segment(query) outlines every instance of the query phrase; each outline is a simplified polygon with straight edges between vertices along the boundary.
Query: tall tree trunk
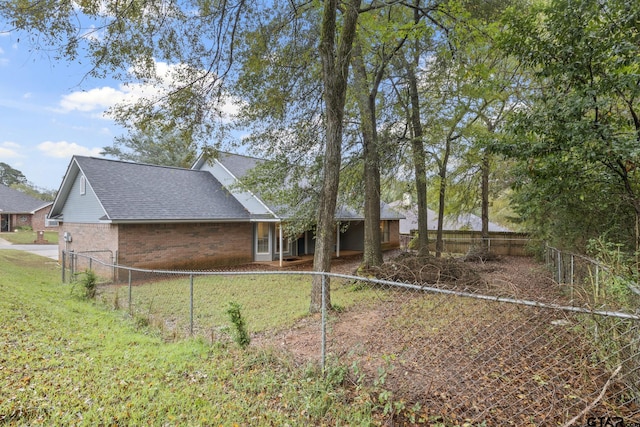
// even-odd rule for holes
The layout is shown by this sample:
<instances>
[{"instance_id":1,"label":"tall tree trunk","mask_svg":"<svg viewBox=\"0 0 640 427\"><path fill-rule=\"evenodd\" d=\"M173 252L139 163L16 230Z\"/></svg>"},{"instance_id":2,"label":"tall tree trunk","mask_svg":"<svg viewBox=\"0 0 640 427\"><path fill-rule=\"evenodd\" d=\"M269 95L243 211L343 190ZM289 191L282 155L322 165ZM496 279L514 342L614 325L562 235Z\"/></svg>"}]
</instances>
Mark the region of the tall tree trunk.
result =
<instances>
[{"instance_id":1,"label":"tall tree trunk","mask_svg":"<svg viewBox=\"0 0 640 427\"><path fill-rule=\"evenodd\" d=\"M365 188L364 215L364 251L362 265L364 269L381 265L383 261L380 231L380 162L378 146L376 108L375 101L379 84L379 80L370 83L365 66L360 43L356 41L354 45L353 68L356 96L360 117L360 125L363 143L364 183Z\"/></svg>"},{"instance_id":2,"label":"tall tree trunk","mask_svg":"<svg viewBox=\"0 0 640 427\"><path fill-rule=\"evenodd\" d=\"M488 252L489 248L489 179L490 169L489 154L485 148L483 155L481 165L481 218L482 224L481 228L482 248L483 250Z\"/></svg>"},{"instance_id":3,"label":"tall tree trunk","mask_svg":"<svg viewBox=\"0 0 640 427\"><path fill-rule=\"evenodd\" d=\"M411 139L411 147L417 202L417 248L419 256L429 256L428 237L428 211L426 165L426 160L421 119L420 95L418 89L418 83L416 72L420 67L421 50L420 46L421 40L414 40L410 50L412 59L410 63L403 55L402 64L406 74L409 96L409 124ZM413 18L416 25L420 22L423 17L420 6L420 0L414 0L414 14Z\"/></svg>"},{"instance_id":4,"label":"tall tree trunk","mask_svg":"<svg viewBox=\"0 0 640 427\"><path fill-rule=\"evenodd\" d=\"M324 89L326 132L325 153L323 167L323 183L320 194L317 221L316 241L313 268L315 272L326 272L330 271L334 239L335 216L341 159L343 120L349 67L353 42L355 37L358 12L361 0L351 0L344 5L341 34L337 49L336 50L338 0L326 0L323 4L324 8L322 20L319 51L322 62L322 74ZM327 307L330 307L330 282L328 277L323 281L320 274L313 276L310 307L310 312L319 312L322 307L322 293L324 288Z\"/></svg>"},{"instance_id":5,"label":"tall tree trunk","mask_svg":"<svg viewBox=\"0 0 640 427\"><path fill-rule=\"evenodd\" d=\"M426 165L425 167L426 160L423 137L423 132L420 115L420 106L417 80L414 69L410 64L405 64L407 73L408 85L409 87L411 115L410 119L412 134L411 144L415 178L415 185L417 194L418 232L417 244L418 248L418 254L421 256L429 255L428 240L428 218Z\"/></svg>"},{"instance_id":6,"label":"tall tree trunk","mask_svg":"<svg viewBox=\"0 0 640 427\"><path fill-rule=\"evenodd\" d=\"M441 257L444 247L443 235L444 213L447 179L447 173L448 159L450 155L451 145L452 141L450 137L447 137L446 141L445 152L439 168L440 186L439 193L438 221L436 243L436 257Z\"/></svg>"}]
</instances>

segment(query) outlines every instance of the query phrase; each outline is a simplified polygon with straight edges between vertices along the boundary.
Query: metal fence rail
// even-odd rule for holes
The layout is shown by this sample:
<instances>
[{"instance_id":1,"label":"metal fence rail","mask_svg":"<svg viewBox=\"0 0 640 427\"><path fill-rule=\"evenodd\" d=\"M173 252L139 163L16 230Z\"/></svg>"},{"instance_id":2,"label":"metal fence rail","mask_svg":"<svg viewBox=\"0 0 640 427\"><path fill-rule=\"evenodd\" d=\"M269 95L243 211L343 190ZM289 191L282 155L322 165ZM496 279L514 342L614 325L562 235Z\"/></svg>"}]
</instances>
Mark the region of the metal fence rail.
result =
<instances>
[{"instance_id":1,"label":"metal fence rail","mask_svg":"<svg viewBox=\"0 0 640 427\"><path fill-rule=\"evenodd\" d=\"M566 298L556 302L524 300L512 295L485 294L428 286L327 273L322 276L330 281L332 311L325 305L321 316L308 316L310 288L314 273L305 271L152 271L112 265L83 254L67 253L63 267L69 277L89 267L105 273L98 297L106 304L129 312L135 323L153 326L168 338L197 335L213 341L228 340L230 325L224 311L231 301L240 303L252 336L252 345L280 348L302 363L311 361L348 367L351 383L375 389L372 402L391 419L405 424L495 426L596 425L593 420L610 420L610 425L640 423L640 317L636 312L566 303Z\"/></svg>"},{"instance_id":2,"label":"metal fence rail","mask_svg":"<svg viewBox=\"0 0 640 427\"><path fill-rule=\"evenodd\" d=\"M551 271L555 282L568 286L573 300L577 303L588 304L592 307L619 305L621 301L614 301L628 294L625 299L630 300L626 303L640 310L640 287L630 279L618 276L606 266L596 260L582 255L560 250L546 245L545 250L545 262ZM606 285L612 283L617 284L613 288Z\"/></svg>"}]
</instances>

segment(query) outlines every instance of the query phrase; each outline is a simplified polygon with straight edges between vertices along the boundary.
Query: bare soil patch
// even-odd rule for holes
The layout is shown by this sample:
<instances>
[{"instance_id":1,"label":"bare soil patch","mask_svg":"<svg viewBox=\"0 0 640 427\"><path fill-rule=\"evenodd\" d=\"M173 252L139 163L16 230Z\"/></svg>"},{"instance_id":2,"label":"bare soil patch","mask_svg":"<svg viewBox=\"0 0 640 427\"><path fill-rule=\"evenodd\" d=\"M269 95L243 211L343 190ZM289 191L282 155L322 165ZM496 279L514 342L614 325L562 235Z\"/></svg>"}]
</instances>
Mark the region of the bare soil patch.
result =
<instances>
[{"instance_id":1,"label":"bare soil patch","mask_svg":"<svg viewBox=\"0 0 640 427\"><path fill-rule=\"evenodd\" d=\"M386 390L386 394L372 395L373 402L383 409L389 425L482 425L560 425L577 414L600 393L610 374L589 359L595 353L584 338L585 334L578 317L559 311L434 293L381 287L376 300L330 315L327 336L327 353L329 358L352 368L350 384L365 384ZM487 261L471 262L449 259L419 259L395 251L386 255L385 266L368 272L384 279L465 292L563 304L568 300L544 266L530 258L508 257ZM319 316L309 316L290 329L273 335L256 337L254 343L279 347L289 352L301 363L320 360ZM636 422L640 409L631 402L621 406L618 394L623 387L614 381L603 398L591 410L590 414L621 414ZM332 272L354 274L360 262L360 257L334 262ZM585 425L587 413L581 420Z\"/></svg>"}]
</instances>

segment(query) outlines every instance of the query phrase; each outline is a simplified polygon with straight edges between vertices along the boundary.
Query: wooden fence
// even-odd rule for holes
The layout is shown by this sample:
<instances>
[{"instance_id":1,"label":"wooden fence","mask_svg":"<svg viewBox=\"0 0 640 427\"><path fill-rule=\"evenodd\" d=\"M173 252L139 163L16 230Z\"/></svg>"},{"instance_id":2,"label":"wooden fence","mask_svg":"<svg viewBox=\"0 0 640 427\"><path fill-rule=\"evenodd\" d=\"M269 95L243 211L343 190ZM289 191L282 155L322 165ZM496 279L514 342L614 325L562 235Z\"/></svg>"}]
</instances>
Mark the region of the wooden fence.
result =
<instances>
[{"instance_id":1,"label":"wooden fence","mask_svg":"<svg viewBox=\"0 0 640 427\"><path fill-rule=\"evenodd\" d=\"M489 251L495 255L508 256L530 256L538 243L536 240L531 239L527 233L504 232L490 232L488 242ZM444 253L465 254L469 252L470 248L481 245L482 239L481 232L477 231L443 231ZM406 249L416 231L414 231L410 234L402 234L400 240L401 244L401 248ZM436 232L430 230L429 235L429 245L430 251L435 251L435 246Z\"/></svg>"}]
</instances>

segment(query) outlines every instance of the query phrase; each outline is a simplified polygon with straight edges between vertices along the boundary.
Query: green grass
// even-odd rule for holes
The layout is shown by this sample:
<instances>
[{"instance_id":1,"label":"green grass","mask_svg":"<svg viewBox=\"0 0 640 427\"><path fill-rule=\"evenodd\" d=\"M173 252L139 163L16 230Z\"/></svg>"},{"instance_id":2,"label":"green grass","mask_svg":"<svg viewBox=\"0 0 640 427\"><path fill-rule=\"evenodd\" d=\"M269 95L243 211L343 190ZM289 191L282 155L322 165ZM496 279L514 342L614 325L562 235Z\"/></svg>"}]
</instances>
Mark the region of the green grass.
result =
<instances>
[{"instance_id":1,"label":"green grass","mask_svg":"<svg viewBox=\"0 0 640 427\"><path fill-rule=\"evenodd\" d=\"M103 305L85 301L73 295L71 286L60 284L60 270L46 258L11 250L0 252L0 402L0 425L320 425L370 425L376 420L372 400L360 389L342 387L346 371L336 368L328 381L319 375L316 367L299 367L277 351L250 347L245 352L232 344L218 343L211 345L200 339L186 340L168 343L150 328L139 328L122 312L107 310Z\"/></svg>"},{"instance_id":2,"label":"green grass","mask_svg":"<svg viewBox=\"0 0 640 427\"><path fill-rule=\"evenodd\" d=\"M37 234L35 231L27 230L19 230L19 231L8 233L10 232L0 233L0 238L8 241L14 244L33 244L37 238ZM44 236L45 240L47 240L49 244L58 244L58 231L45 231Z\"/></svg>"},{"instance_id":3,"label":"green grass","mask_svg":"<svg viewBox=\"0 0 640 427\"><path fill-rule=\"evenodd\" d=\"M249 332L254 333L291 327L298 320L309 314L311 283L311 276L293 274L279 275L275 274L263 275L194 276L194 329L202 335L209 336L230 325L227 310L231 301L240 304L242 316L246 319ZM162 323L173 325L167 332L181 336L189 332L190 312L190 282L188 276L170 279L160 276L148 279L145 283L132 285L132 303L134 315L147 320L162 327ZM370 288L357 289L341 280L334 279L331 283L331 299L334 306L343 309L376 297L376 292ZM128 309L128 286L108 286L101 289L99 298L107 305Z\"/></svg>"}]
</instances>

